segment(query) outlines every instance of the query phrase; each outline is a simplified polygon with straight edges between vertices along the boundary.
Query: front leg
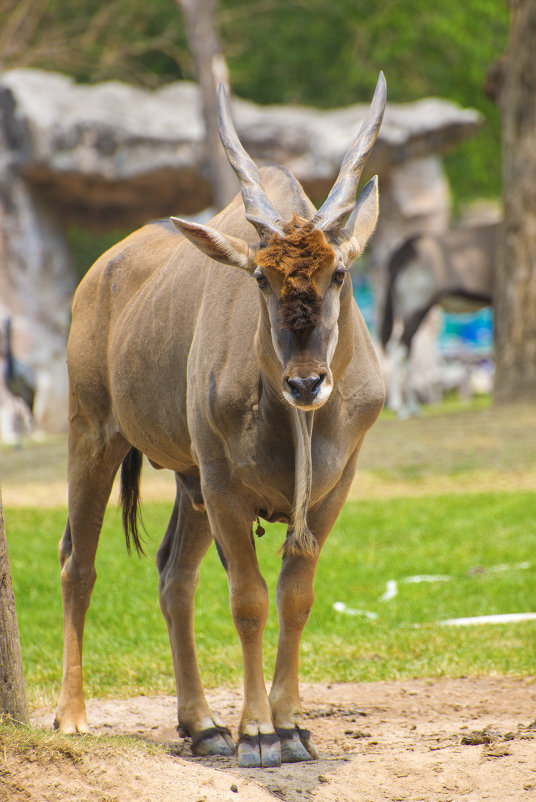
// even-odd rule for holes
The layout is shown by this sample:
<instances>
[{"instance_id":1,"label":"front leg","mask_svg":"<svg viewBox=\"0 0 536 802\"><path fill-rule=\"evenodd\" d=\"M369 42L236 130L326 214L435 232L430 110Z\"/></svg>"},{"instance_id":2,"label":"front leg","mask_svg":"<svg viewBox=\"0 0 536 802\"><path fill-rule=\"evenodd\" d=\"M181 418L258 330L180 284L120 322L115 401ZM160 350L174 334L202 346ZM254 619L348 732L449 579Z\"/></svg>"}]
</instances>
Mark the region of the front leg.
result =
<instances>
[{"instance_id":1,"label":"front leg","mask_svg":"<svg viewBox=\"0 0 536 802\"><path fill-rule=\"evenodd\" d=\"M262 638L268 614L268 593L266 584L260 572L253 542L252 527L253 519L242 515L229 505L237 500L229 494L224 499L220 496L217 505L212 494L204 489L207 508L215 541L228 577L231 613L241 642L244 674L244 702L239 728L238 765L242 767L279 766L281 762L280 744L274 730L271 710L266 691L262 667Z\"/></svg>"},{"instance_id":2,"label":"front leg","mask_svg":"<svg viewBox=\"0 0 536 802\"><path fill-rule=\"evenodd\" d=\"M308 521L319 547L316 555L289 555L284 557L278 581L276 596L279 620L279 635L277 656L274 676L269 698L276 732L281 742L282 762L297 762L310 760L318 757L309 732L304 726L298 679L299 650L302 633L314 602L313 584L319 553L335 521L346 498L355 470L358 451L357 448L348 463L341 479L336 487L322 503L308 513Z\"/></svg>"},{"instance_id":3,"label":"front leg","mask_svg":"<svg viewBox=\"0 0 536 802\"><path fill-rule=\"evenodd\" d=\"M317 557L289 555L284 557L277 587L276 598L279 620L279 637L275 672L269 698L276 731L280 741L282 762L299 762L317 758L318 754L311 741L310 734L304 725L299 689L298 674L299 648L303 629L308 619L314 600L313 582L317 563Z\"/></svg>"}]
</instances>

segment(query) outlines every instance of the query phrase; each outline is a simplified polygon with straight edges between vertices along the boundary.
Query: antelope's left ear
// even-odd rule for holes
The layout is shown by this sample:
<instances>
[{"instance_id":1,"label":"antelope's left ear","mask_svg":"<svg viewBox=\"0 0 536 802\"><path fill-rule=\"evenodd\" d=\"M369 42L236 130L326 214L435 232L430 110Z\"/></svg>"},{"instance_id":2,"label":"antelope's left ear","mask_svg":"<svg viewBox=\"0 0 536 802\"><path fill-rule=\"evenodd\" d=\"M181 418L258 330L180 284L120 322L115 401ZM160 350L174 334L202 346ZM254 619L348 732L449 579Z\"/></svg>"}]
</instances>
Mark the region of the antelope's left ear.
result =
<instances>
[{"instance_id":1,"label":"antelope's left ear","mask_svg":"<svg viewBox=\"0 0 536 802\"><path fill-rule=\"evenodd\" d=\"M188 221L175 217L170 217L175 227L201 251L206 255L219 262L251 271L255 269L254 252L244 240L222 233L208 226Z\"/></svg>"},{"instance_id":2,"label":"antelope's left ear","mask_svg":"<svg viewBox=\"0 0 536 802\"><path fill-rule=\"evenodd\" d=\"M367 184L363 190L343 230L346 235L347 239L343 238L339 245L345 264L350 265L363 251L376 226L379 213L378 177L374 176Z\"/></svg>"}]
</instances>

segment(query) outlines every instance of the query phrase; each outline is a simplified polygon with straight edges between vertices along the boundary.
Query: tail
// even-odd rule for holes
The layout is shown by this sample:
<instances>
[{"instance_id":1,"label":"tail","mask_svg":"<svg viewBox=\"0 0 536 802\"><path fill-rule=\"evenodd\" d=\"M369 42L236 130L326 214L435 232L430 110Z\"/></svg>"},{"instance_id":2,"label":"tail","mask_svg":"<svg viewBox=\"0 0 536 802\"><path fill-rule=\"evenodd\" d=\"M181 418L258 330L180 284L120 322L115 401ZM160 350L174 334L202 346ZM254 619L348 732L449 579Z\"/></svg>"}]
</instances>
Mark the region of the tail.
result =
<instances>
[{"instance_id":1,"label":"tail","mask_svg":"<svg viewBox=\"0 0 536 802\"><path fill-rule=\"evenodd\" d=\"M130 554L132 541L139 556L144 555L139 527L144 528L140 508L140 493L139 488L143 457L141 452L132 447L124 459L121 466L121 480L120 503L122 507L122 521L125 534L127 550Z\"/></svg>"},{"instance_id":2,"label":"tail","mask_svg":"<svg viewBox=\"0 0 536 802\"><path fill-rule=\"evenodd\" d=\"M305 520L292 526L288 527L286 538L282 546L280 551L282 551L285 557L292 556L297 556L316 557L318 554L318 544L315 537L308 527Z\"/></svg>"}]
</instances>

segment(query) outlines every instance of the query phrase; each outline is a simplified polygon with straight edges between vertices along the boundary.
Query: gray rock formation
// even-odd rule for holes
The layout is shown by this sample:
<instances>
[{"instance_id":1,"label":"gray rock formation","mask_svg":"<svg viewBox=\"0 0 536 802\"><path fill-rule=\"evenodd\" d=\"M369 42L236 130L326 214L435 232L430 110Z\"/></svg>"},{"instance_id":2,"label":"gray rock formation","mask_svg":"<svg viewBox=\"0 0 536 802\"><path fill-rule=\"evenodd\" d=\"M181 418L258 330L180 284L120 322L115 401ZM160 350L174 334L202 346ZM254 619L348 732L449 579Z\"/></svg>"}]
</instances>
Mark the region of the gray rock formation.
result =
<instances>
[{"instance_id":1,"label":"gray rock formation","mask_svg":"<svg viewBox=\"0 0 536 802\"><path fill-rule=\"evenodd\" d=\"M0 82L15 98L19 128L24 131L19 150L26 181L42 189L57 206L65 222L100 227L136 226L152 216L196 213L211 205L211 186L204 176L201 160L204 133L197 86L186 82L174 83L152 92L113 81L95 86L77 84L64 75L22 69L3 74ZM292 170L313 198L321 199L328 192L338 172L343 155L369 105L363 104L327 111L295 106L259 106L236 98L233 105L235 120L243 143L256 161L277 161ZM388 106L379 138L367 169L370 174L386 174L409 160L440 154L474 133L479 124L479 114L443 100L427 99L410 104Z\"/></svg>"},{"instance_id":2,"label":"gray rock formation","mask_svg":"<svg viewBox=\"0 0 536 802\"><path fill-rule=\"evenodd\" d=\"M51 431L66 426L66 394L65 347L71 298L75 283L65 243L64 230L71 223L98 230L122 227L133 228L150 219L174 214L193 215L211 205L211 189L201 162L204 133L197 87L184 81L151 91L112 82L93 86L77 84L64 75L21 69L0 74L0 322L11 315L18 356L31 364L38 378L35 418L36 426ZM480 122L478 113L436 98L409 104L389 106L367 173L380 175L384 215L372 250L380 262L405 234L418 229L444 227L448 221L448 191L438 156L475 132ZM327 111L294 106L261 107L235 98L234 116L243 143L256 161L278 161L296 174L314 201L323 201L338 172L342 157L369 105L365 104ZM0 414L0 440L10 438L4 414ZM8 402L5 388L0 386L0 412Z\"/></svg>"}]
</instances>

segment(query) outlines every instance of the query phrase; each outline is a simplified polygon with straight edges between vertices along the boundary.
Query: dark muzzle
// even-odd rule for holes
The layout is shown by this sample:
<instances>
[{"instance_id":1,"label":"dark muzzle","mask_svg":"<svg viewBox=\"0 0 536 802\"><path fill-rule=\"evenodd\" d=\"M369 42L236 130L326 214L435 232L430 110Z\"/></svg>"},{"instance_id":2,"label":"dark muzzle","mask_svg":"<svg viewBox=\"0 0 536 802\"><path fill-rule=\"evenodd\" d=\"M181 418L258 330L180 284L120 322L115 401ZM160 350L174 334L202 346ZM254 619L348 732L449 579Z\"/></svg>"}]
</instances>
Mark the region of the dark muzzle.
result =
<instances>
[{"instance_id":1,"label":"dark muzzle","mask_svg":"<svg viewBox=\"0 0 536 802\"><path fill-rule=\"evenodd\" d=\"M314 374L306 378L294 377L296 378L287 378L286 381L293 399L297 404L307 406L312 405L320 389L322 383L324 379L324 375Z\"/></svg>"}]
</instances>

